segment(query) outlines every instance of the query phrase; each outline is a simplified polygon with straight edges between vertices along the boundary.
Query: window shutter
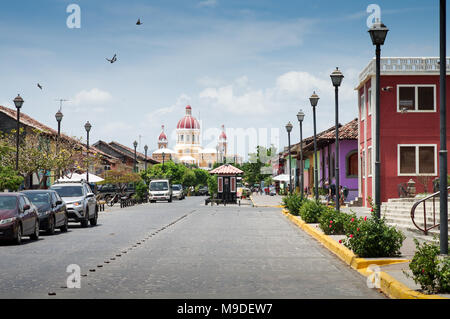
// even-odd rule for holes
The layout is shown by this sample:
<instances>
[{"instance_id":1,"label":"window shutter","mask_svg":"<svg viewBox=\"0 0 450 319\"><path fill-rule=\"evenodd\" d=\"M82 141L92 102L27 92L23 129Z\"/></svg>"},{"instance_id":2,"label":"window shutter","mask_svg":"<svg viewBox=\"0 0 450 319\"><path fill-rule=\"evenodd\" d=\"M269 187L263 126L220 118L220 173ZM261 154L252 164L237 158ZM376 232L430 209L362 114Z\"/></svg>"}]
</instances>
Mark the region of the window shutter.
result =
<instances>
[{"instance_id":1,"label":"window shutter","mask_svg":"<svg viewBox=\"0 0 450 319\"><path fill-rule=\"evenodd\" d=\"M223 192L223 177L218 177L218 192L221 193Z\"/></svg>"},{"instance_id":2,"label":"window shutter","mask_svg":"<svg viewBox=\"0 0 450 319\"><path fill-rule=\"evenodd\" d=\"M234 192L232 193L236 192L236 177L232 177L230 178L231 180L231 192Z\"/></svg>"}]
</instances>

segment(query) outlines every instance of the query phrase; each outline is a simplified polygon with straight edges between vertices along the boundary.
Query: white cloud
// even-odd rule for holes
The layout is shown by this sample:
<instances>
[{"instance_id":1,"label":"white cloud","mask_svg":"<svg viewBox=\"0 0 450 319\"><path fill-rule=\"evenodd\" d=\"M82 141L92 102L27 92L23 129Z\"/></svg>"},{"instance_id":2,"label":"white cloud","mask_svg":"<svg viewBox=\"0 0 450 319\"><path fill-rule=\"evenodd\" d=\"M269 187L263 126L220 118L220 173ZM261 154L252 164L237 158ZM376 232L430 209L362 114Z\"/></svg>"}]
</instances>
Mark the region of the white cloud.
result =
<instances>
[{"instance_id":1,"label":"white cloud","mask_svg":"<svg viewBox=\"0 0 450 319\"><path fill-rule=\"evenodd\" d=\"M97 88L94 88L90 90L83 90L77 93L73 99L72 100L74 105L79 106L85 105L102 104L106 102L108 102L112 99L112 95L108 92L107 91L103 91Z\"/></svg>"},{"instance_id":2,"label":"white cloud","mask_svg":"<svg viewBox=\"0 0 450 319\"><path fill-rule=\"evenodd\" d=\"M181 94L173 105L166 107L162 107L154 110L146 114L145 117L146 122L145 125L147 126L160 127L160 125L165 124L167 125L166 120L170 119L170 115L175 111L183 110L186 105L190 103L191 98L185 94Z\"/></svg>"},{"instance_id":3,"label":"white cloud","mask_svg":"<svg viewBox=\"0 0 450 319\"><path fill-rule=\"evenodd\" d=\"M196 5L199 7L214 7L218 5L218 1L216 0L203 0L205 1L201 1Z\"/></svg>"}]
</instances>

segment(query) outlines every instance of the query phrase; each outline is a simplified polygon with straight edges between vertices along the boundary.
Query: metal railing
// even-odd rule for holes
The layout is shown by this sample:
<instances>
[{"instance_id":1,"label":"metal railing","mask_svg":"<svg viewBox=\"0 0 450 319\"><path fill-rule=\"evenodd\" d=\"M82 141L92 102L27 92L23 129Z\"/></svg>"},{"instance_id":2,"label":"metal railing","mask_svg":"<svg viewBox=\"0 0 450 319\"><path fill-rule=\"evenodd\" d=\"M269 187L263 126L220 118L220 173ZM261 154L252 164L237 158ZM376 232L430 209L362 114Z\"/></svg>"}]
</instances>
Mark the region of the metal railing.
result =
<instances>
[{"instance_id":1,"label":"metal railing","mask_svg":"<svg viewBox=\"0 0 450 319\"><path fill-rule=\"evenodd\" d=\"M414 204L411 209L411 218L414 225L418 230L422 231L426 236L428 233L428 231L434 228L439 227L440 223L436 224L436 202L435 198L440 196L440 191L438 191L414 203ZM423 228L422 228L416 224L415 219L415 212L416 208L422 203L423 203L423 213L424 217L423 222ZM432 199L432 216L433 221L431 226L427 226L426 201L430 199ZM449 190L450 186L446 189ZM450 221L450 218L447 220ZM438 201L439 203L439 198Z\"/></svg>"}]
</instances>

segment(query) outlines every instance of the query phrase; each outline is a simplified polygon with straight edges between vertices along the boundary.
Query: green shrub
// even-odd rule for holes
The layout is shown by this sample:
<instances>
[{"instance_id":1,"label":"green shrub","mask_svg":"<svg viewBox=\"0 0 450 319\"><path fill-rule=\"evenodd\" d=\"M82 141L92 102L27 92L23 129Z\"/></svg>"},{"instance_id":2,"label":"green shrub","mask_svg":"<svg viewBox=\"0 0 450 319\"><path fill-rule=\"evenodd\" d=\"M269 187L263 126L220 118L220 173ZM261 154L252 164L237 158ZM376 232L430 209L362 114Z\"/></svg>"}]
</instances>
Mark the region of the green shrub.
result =
<instances>
[{"instance_id":1,"label":"green shrub","mask_svg":"<svg viewBox=\"0 0 450 319\"><path fill-rule=\"evenodd\" d=\"M345 226L346 238L343 242L345 246L352 250L356 254L360 257L392 257L400 255L400 249L405 238L402 232L396 229L395 227L387 225L384 218L379 218L373 213L371 218L352 218L349 223Z\"/></svg>"},{"instance_id":2,"label":"green shrub","mask_svg":"<svg viewBox=\"0 0 450 319\"><path fill-rule=\"evenodd\" d=\"M314 200L306 200L302 205L299 211L299 214L302 219L307 223L317 223L319 220L319 218L322 213L323 212L328 209L326 206L319 203Z\"/></svg>"},{"instance_id":3,"label":"green shrub","mask_svg":"<svg viewBox=\"0 0 450 319\"><path fill-rule=\"evenodd\" d=\"M300 194L294 193L283 197L283 205L289 210L290 214L298 216L297 215L299 214L299 210L305 200Z\"/></svg>"},{"instance_id":4,"label":"green shrub","mask_svg":"<svg viewBox=\"0 0 450 319\"><path fill-rule=\"evenodd\" d=\"M332 208L327 207L327 208L323 210L319 219L320 227L326 235L342 235L346 233L346 229L350 228L352 217L355 221L356 217L354 213L350 214L339 212Z\"/></svg>"},{"instance_id":5,"label":"green shrub","mask_svg":"<svg viewBox=\"0 0 450 319\"><path fill-rule=\"evenodd\" d=\"M143 200L148 194L148 188L146 184L143 180L140 180L140 181L136 183L135 192L135 198L139 200Z\"/></svg>"},{"instance_id":6,"label":"green shrub","mask_svg":"<svg viewBox=\"0 0 450 319\"><path fill-rule=\"evenodd\" d=\"M405 272L404 272L408 277L412 277L416 284L419 284L424 291L430 293L446 293L450 292L450 257L439 258L440 249L435 243L426 243L420 244L415 238L416 250L415 254L409 265L409 267L412 272L412 276Z\"/></svg>"}]
</instances>

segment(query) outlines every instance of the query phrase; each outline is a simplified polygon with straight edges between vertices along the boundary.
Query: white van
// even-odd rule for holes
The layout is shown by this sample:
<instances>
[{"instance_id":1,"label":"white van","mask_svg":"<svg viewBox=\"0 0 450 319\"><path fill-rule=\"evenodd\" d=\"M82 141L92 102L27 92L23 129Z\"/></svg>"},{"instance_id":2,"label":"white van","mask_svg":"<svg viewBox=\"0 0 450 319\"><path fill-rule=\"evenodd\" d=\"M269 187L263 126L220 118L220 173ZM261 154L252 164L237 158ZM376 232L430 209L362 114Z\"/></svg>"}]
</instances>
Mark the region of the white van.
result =
<instances>
[{"instance_id":1,"label":"white van","mask_svg":"<svg viewBox=\"0 0 450 319\"><path fill-rule=\"evenodd\" d=\"M149 199L152 204L158 200L161 201L165 201L172 202L172 190L169 179L157 179L159 180L154 180L150 181L149 190Z\"/></svg>"}]
</instances>

